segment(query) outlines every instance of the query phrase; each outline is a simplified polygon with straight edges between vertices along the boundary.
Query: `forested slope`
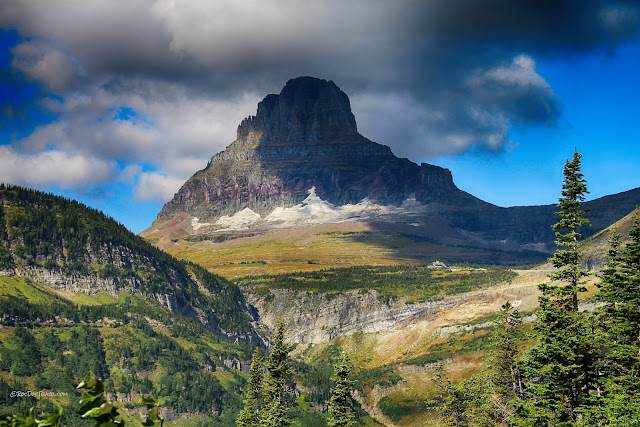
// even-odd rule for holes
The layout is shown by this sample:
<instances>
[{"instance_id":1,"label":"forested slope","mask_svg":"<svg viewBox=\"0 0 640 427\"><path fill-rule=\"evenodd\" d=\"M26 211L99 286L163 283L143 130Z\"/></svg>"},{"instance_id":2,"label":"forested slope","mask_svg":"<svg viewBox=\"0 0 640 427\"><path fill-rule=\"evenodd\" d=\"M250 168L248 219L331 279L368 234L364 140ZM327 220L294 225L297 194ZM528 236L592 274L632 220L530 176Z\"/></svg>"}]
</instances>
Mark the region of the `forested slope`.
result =
<instances>
[{"instance_id":1,"label":"forested slope","mask_svg":"<svg viewBox=\"0 0 640 427\"><path fill-rule=\"evenodd\" d=\"M196 265L178 260L149 244L106 215L81 203L33 190L12 186L0 185L0 275L29 277L61 291L94 295L103 291L113 295L123 292L140 295L156 301L173 311L196 319L208 328L230 338L252 341L259 340L251 325L251 317L243 295L236 286Z\"/></svg>"}]
</instances>

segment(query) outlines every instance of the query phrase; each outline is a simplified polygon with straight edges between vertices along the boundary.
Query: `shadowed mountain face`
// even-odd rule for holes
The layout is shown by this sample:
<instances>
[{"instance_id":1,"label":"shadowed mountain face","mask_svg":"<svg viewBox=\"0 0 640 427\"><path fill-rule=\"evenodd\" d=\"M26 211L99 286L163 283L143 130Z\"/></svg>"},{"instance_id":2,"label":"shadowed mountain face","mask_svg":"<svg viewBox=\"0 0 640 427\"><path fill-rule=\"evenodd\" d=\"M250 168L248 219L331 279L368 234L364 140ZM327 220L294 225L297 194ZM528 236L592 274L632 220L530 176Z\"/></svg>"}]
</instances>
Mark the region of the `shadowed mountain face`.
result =
<instances>
[{"instance_id":1,"label":"shadowed mountain face","mask_svg":"<svg viewBox=\"0 0 640 427\"><path fill-rule=\"evenodd\" d=\"M333 82L309 77L300 77L289 81L279 95L268 95L258 106L257 114L244 120L238 127L237 139L222 152L214 155L207 167L190 178L171 201L164 206L156 222L168 220L183 211L204 221L213 220L224 214L231 215L247 207L261 215L267 215L276 207L290 207L305 199L310 188L315 186L317 195L322 199L337 205L356 203L367 197L376 203L387 205L401 203L413 193L420 203L440 202L446 204L473 205L485 203L457 189L448 170L428 164L418 165L408 160L395 157L389 147L370 141L358 133L348 98Z\"/></svg>"},{"instance_id":2,"label":"shadowed mountain face","mask_svg":"<svg viewBox=\"0 0 640 427\"><path fill-rule=\"evenodd\" d=\"M386 222L411 225L416 233L453 247L468 246L515 251L527 249L545 252L552 251L555 235L550 226L557 221L554 205L525 207L499 208L456 188L449 170L425 163L420 165L394 155L389 147L371 141L359 134L347 95L332 82L310 77L300 77L289 81L279 95L269 94L258 105L257 114L246 119L238 126L237 137L225 150L214 155L205 169L195 173L163 208L152 226L141 235L157 241L170 233L173 239L195 234L208 234L222 230L282 228L321 223L346 221ZM593 226L583 231L586 237L606 227L626 214L640 201L640 188L587 203Z\"/></svg>"}]
</instances>

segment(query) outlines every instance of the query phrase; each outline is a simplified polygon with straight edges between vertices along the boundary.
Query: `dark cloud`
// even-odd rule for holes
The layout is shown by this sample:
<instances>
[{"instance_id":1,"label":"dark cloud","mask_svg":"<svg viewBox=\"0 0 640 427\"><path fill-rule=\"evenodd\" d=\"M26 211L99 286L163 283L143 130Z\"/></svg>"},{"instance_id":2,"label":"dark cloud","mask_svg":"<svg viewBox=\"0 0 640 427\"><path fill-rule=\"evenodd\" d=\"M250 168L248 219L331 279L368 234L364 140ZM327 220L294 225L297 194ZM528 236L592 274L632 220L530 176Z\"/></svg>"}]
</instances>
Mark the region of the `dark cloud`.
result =
<instances>
[{"instance_id":1,"label":"dark cloud","mask_svg":"<svg viewBox=\"0 0 640 427\"><path fill-rule=\"evenodd\" d=\"M57 122L42 128L15 146L15 152L34 153L47 147L99 157L107 162L127 159L134 165L147 159L161 175L137 180L148 183L164 181L174 184L189 175L188 170L232 141L239 118L255 113L255 102L268 92L278 92L287 80L298 75L311 75L333 80L350 96L359 127L367 137L390 146L398 154L422 161L479 147L498 153L507 143L511 123L555 125L562 110L553 89L537 71L537 60L613 49L638 35L640 6L638 1L550 0L467 0L427 1L367 0L304 2L293 0L264 0L256 2L142 0L122 3L109 0L21 1L0 0L0 27L17 29L23 40L15 47L12 73L20 73L60 96L58 100L37 100L60 115ZM146 120L112 121L112 112L126 105Z\"/></svg>"},{"instance_id":2,"label":"dark cloud","mask_svg":"<svg viewBox=\"0 0 640 427\"><path fill-rule=\"evenodd\" d=\"M613 46L635 35L638 31L639 9L637 1L567 0L486 0L481 2L470 0L450 0L445 2L438 2L437 8L424 2L417 5L421 10L413 27L420 30L422 34L433 35L444 41L455 40L497 44L512 49L523 49L529 51L565 54L571 52L580 53L604 46Z\"/></svg>"}]
</instances>

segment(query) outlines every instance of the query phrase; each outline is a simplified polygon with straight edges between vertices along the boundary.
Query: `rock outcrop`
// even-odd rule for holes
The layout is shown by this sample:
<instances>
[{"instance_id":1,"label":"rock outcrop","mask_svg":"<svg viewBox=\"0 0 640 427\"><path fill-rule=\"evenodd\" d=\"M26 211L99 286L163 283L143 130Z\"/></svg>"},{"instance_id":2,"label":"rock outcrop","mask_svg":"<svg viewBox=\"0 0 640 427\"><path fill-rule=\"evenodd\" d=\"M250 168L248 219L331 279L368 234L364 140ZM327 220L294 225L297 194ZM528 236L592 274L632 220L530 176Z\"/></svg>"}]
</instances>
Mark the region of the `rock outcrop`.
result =
<instances>
[{"instance_id":1,"label":"rock outcrop","mask_svg":"<svg viewBox=\"0 0 640 427\"><path fill-rule=\"evenodd\" d=\"M283 289L273 289L269 298L247 292L250 302L259 310L261 320L268 328L275 329L280 318L284 318L287 326L288 339L296 343L317 343L328 342L334 338L353 334L357 332L370 333L392 332L410 322L419 320L459 305L463 297L453 297L439 301L408 304L401 302L383 302L375 291L351 291L336 295L297 292Z\"/></svg>"},{"instance_id":2,"label":"rock outcrop","mask_svg":"<svg viewBox=\"0 0 640 427\"><path fill-rule=\"evenodd\" d=\"M555 205L502 208L485 202L457 188L449 170L425 163L419 165L407 159L396 157L387 146L370 141L359 133L348 97L333 82L310 77L299 77L289 81L279 94L269 94L259 103L256 115L247 118L238 126L236 139L223 151L214 155L205 169L195 173L162 209L153 225L141 235L156 242L162 239L173 241L191 234L205 234L226 229L261 229L273 227L276 222L265 220L275 210L300 206L311 193L319 200L337 209L366 201L387 214L354 217L356 221L396 221L428 227L441 223L455 232L440 243L456 246L462 245L485 248L491 250L553 252L555 235L550 226L557 221ZM583 229L583 235L588 236L606 227L623 216L640 203L640 188L585 204L591 211L592 227ZM190 218L197 225L185 231L184 222L177 231L171 224L181 218ZM407 211L388 209L405 205L409 200L417 209ZM278 226L299 226L285 222ZM311 217L305 224L311 224L316 218Z\"/></svg>"},{"instance_id":3,"label":"rock outcrop","mask_svg":"<svg viewBox=\"0 0 640 427\"><path fill-rule=\"evenodd\" d=\"M510 301L523 310L531 310L537 306L538 284L548 280L544 271L528 270L520 271L512 283L502 283L465 293L445 296L441 298L422 302L381 298L377 291L363 289L334 293L322 293L298 291L280 288L271 288L268 293L248 288L243 289L250 303L258 310L261 322L266 329L274 330L281 318L285 321L288 341L303 344L314 344L328 342L335 338L348 336L356 333L373 334L377 336L410 335L419 331L424 338L450 335L463 329L470 330L474 328L464 325L467 321L498 312L505 301Z\"/></svg>"},{"instance_id":4,"label":"rock outcrop","mask_svg":"<svg viewBox=\"0 0 640 427\"><path fill-rule=\"evenodd\" d=\"M197 217L202 221L214 221L222 215L231 215L247 208L265 217L276 207L290 207L305 199L310 188L315 187L317 195L322 199L336 205L359 202L365 198L382 205L398 205L412 195L421 203L439 202L460 205L483 205L481 201L456 188L449 170L424 163L420 165L394 156L389 147L371 141L359 134L348 97L333 82L309 77L300 77L289 81L279 95L269 94L258 106L257 114L246 119L238 126L237 139L222 152L214 155L205 169L194 174L159 214L156 222L165 221L182 212Z\"/></svg>"}]
</instances>

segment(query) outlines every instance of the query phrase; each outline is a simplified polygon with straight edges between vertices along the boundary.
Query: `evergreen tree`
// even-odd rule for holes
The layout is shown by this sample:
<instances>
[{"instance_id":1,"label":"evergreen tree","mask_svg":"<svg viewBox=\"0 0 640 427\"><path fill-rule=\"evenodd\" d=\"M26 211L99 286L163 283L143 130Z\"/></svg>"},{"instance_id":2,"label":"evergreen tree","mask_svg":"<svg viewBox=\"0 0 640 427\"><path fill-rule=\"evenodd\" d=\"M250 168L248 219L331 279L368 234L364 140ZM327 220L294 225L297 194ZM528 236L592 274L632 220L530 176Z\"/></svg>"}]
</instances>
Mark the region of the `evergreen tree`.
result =
<instances>
[{"instance_id":1,"label":"evergreen tree","mask_svg":"<svg viewBox=\"0 0 640 427\"><path fill-rule=\"evenodd\" d=\"M287 412L286 403L283 399L283 395L276 395L275 399L267 406L265 408L261 415L261 420L259 425L262 427L287 427L291 425L290 421L287 417Z\"/></svg>"},{"instance_id":2,"label":"evergreen tree","mask_svg":"<svg viewBox=\"0 0 640 427\"><path fill-rule=\"evenodd\" d=\"M343 353L342 358L338 364L334 366L335 375L332 379L335 385L332 391L332 395L329 401L330 411L329 427L347 427L355 425L354 415L352 409L351 394L354 382L350 377L352 369L351 361L346 353Z\"/></svg>"},{"instance_id":3,"label":"evergreen tree","mask_svg":"<svg viewBox=\"0 0 640 427\"><path fill-rule=\"evenodd\" d=\"M598 298L605 304L600 311L601 322L606 333L606 355L602 363L604 396L600 413L608 425L640 425L640 218L640 214L637 208L634 221L629 233L630 242L620 251L620 234L615 230L610 239L611 248L608 254L609 262L601 274L602 281Z\"/></svg>"},{"instance_id":4,"label":"evergreen tree","mask_svg":"<svg viewBox=\"0 0 640 427\"><path fill-rule=\"evenodd\" d=\"M581 171L581 155L576 151L571 161L567 161L564 170L564 184L558 206L560 211L555 213L563 218L553 226L556 231L558 249L550 261L557 270L548 277L564 285L540 284L542 295L539 300L538 320L533 324L538 342L527 356L525 363L528 393L523 412L531 423L547 425L570 425L580 420L589 400L589 394L594 387L596 374L595 370L594 329L591 317L578 310L578 293L586 291L582 279L590 273L581 268L582 258L578 247L582 237L579 228L589 224L581 205L588 190Z\"/></svg>"},{"instance_id":5,"label":"evergreen tree","mask_svg":"<svg viewBox=\"0 0 640 427\"><path fill-rule=\"evenodd\" d=\"M13 268L13 263L10 252L9 247L8 235L6 229L6 222L4 214L4 209L2 205L2 201L0 199L0 270L6 269L7 270Z\"/></svg>"},{"instance_id":6,"label":"evergreen tree","mask_svg":"<svg viewBox=\"0 0 640 427\"><path fill-rule=\"evenodd\" d=\"M441 425L448 427L452 426L459 427L467 424L466 411L466 405L464 393L450 381L442 364L438 364L436 367L433 381L435 382L438 389L439 397L439 401L431 402L436 404L436 410L440 413L441 419Z\"/></svg>"},{"instance_id":7,"label":"evergreen tree","mask_svg":"<svg viewBox=\"0 0 640 427\"><path fill-rule=\"evenodd\" d=\"M284 343L284 321L281 320L276 330L274 338L274 342L265 365L267 372L267 377L265 378L263 390L264 403L260 412L261 425L288 427L290 424L286 417L287 410L286 406L286 402L284 397L287 379L290 369L288 362L288 355L293 346ZM269 424L276 420L280 420L282 424Z\"/></svg>"},{"instance_id":8,"label":"evergreen tree","mask_svg":"<svg viewBox=\"0 0 640 427\"><path fill-rule=\"evenodd\" d=\"M242 427L260 427L260 413L261 397L263 378L263 371L262 358L260 357L258 349L256 347L253 357L250 373L250 378L246 397L244 401L244 407L237 418L236 425Z\"/></svg>"},{"instance_id":9,"label":"evergreen tree","mask_svg":"<svg viewBox=\"0 0 640 427\"><path fill-rule=\"evenodd\" d=\"M514 400L523 397L522 373L518 364L519 352L518 348L524 337L522 329L522 320L519 312L508 300L503 306L495 322L497 329L493 337L489 354L488 365L492 372L490 378L494 396L492 400L496 418L506 424L514 414L512 405Z\"/></svg>"},{"instance_id":10,"label":"evergreen tree","mask_svg":"<svg viewBox=\"0 0 640 427\"><path fill-rule=\"evenodd\" d=\"M557 239L556 244L563 248L556 251L550 261L558 270L550 275L551 280L566 282L566 286L558 287L546 286L547 291L550 295L562 301L571 312L578 312L578 293L586 291L580 279L590 274L585 270L581 268L582 258L578 246L583 237L578 229L589 224L589 220L583 217L588 211L581 209L581 204L588 192L585 180L581 171L581 156L576 150L572 161L567 161L564 171L564 181L562 195L557 206L561 210L555 213L563 218L553 226L553 230L562 230L556 232Z\"/></svg>"}]
</instances>

